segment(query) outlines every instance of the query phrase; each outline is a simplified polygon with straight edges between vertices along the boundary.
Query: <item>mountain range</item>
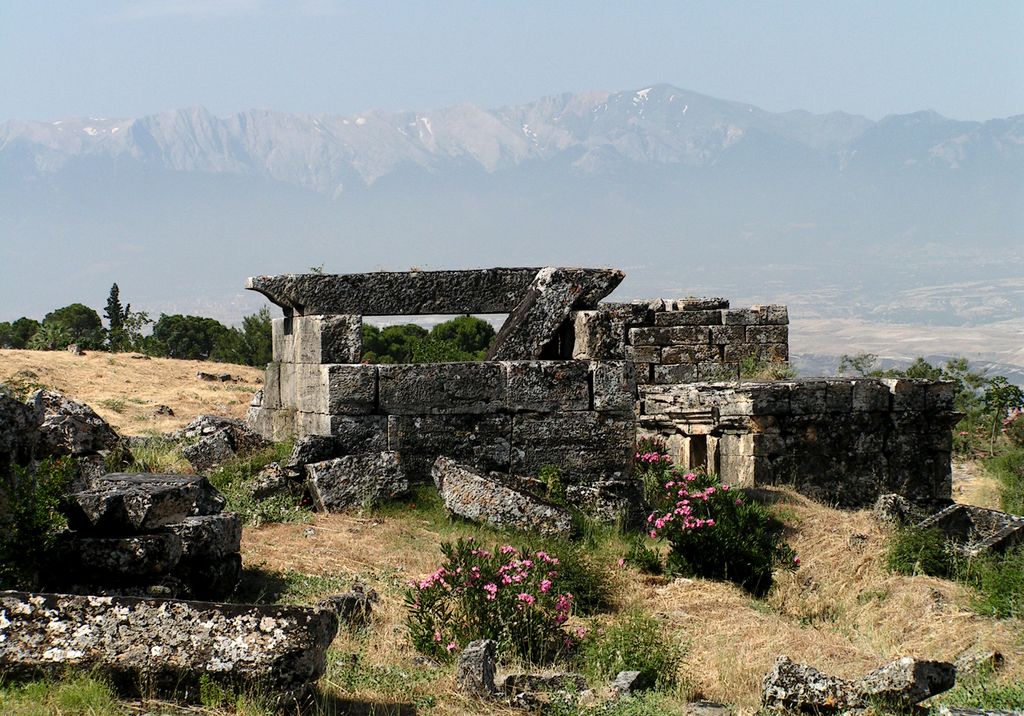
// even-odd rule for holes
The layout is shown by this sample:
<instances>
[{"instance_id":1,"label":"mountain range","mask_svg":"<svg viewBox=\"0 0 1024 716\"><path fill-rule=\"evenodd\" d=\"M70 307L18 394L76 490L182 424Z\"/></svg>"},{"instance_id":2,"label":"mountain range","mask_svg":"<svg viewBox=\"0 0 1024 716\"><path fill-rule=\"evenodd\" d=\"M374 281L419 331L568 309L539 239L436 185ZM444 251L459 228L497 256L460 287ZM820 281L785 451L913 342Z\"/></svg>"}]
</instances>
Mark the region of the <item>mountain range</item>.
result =
<instances>
[{"instance_id":1,"label":"mountain range","mask_svg":"<svg viewBox=\"0 0 1024 716\"><path fill-rule=\"evenodd\" d=\"M628 273L615 298L703 294L731 296L735 302L788 301L792 315L942 325L1024 320L1024 292L985 289L1024 278L1024 115L981 122L953 120L928 111L873 120L849 113L772 112L662 84L623 92L591 92L550 96L525 105L486 109L468 104L431 111L313 116L254 110L219 118L198 107L135 118L66 118L48 121L10 120L0 126L0 320L36 316L76 300L100 307L113 281L134 307L159 312L191 312L234 321L261 303L241 290L246 275L303 271L322 266L327 272L504 265L615 265ZM932 287L959 286L955 301Z\"/></svg>"}]
</instances>

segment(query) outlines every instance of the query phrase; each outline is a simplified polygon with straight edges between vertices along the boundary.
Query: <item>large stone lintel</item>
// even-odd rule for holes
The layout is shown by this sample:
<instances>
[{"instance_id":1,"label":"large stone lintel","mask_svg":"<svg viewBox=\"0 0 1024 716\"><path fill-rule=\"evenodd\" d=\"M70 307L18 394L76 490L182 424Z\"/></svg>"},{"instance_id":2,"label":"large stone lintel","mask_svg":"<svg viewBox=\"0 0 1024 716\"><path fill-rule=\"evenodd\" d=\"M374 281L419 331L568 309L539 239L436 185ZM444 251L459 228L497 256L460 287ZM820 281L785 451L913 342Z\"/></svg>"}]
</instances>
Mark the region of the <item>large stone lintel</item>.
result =
<instances>
[{"instance_id":1,"label":"large stone lintel","mask_svg":"<svg viewBox=\"0 0 1024 716\"><path fill-rule=\"evenodd\" d=\"M404 315L490 313L509 313L518 304L538 273L539 268L493 268L473 270L385 272L355 274L295 274L249 277L246 289L258 291L293 315L325 314L378 315Z\"/></svg>"}]
</instances>

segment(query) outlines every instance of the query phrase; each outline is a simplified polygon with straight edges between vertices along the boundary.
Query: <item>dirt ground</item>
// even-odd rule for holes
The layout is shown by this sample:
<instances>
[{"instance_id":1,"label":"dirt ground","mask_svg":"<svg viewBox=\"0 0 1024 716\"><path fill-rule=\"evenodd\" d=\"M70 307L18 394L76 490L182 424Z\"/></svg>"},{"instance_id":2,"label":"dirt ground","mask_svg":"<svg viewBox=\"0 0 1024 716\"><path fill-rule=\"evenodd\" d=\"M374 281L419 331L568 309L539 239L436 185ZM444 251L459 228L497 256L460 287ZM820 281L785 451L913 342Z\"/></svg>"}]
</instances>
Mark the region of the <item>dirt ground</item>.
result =
<instances>
[{"instance_id":1,"label":"dirt ground","mask_svg":"<svg viewBox=\"0 0 1024 716\"><path fill-rule=\"evenodd\" d=\"M180 429L197 415L205 413L239 418L244 417L253 393L262 386L263 370L258 368L210 362L145 357L139 354L88 352L82 357L61 351L0 350L0 382L16 381L55 389L89 405L121 434L132 435L161 433ZM199 371L215 374L229 373L234 380L227 382L206 382L195 377ZM157 406L168 406L174 411L174 416L157 415Z\"/></svg>"}]
</instances>

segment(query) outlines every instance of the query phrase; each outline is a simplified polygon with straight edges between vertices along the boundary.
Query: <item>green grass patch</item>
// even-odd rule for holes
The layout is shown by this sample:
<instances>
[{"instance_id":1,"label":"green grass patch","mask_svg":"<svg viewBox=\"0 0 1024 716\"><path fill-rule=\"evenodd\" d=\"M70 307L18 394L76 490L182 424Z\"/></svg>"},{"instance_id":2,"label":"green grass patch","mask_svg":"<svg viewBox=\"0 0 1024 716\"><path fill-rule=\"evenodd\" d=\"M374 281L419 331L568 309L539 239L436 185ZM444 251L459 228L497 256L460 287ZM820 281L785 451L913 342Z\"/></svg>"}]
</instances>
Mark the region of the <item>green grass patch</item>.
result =
<instances>
[{"instance_id":1,"label":"green grass patch","mask_svg":"<svg viewBox=\"0 0 1024 716\"><path fill-rule=\"evenodd\" d=\"M118 701L113 689L103 680L90 675L78 675L62 680L39 680L20 683L0 684L0 712L7 716L115 716L128 713L127 709Z\"/></svg>"},{"instance_id":2,"label":"green grass patch","mask_svg":"<svg viewBox=\"0 0 1024 716\"><path fill-rule=\"evenodd\" d=\"M998 481L1000 489L1000 502L1004 511L1016 514L1024 514L1024 447L1016 447L997 457L987 460L984 464L987 471Z\"/></svg>"},{"instance_id":3,"label":"green grass patch","mask_svg":"<svg viewBox=\"0 0 1024 716\"><path fill-rule=\"evenodd\" d=\"M652 616L639 612L625 614L618 622L587 635L582 645L581 656L583 669L597 681L607 681L623 670L635 670L656 675L656 687L665 691L681 685L680 671L685 653L685 648L678 636Z\"/></svg>"},{"instance_id":4,"label":"green grass patch","mask_svg":"<svg viewBox=\"0 0 1024 716\"><path fill-rule=\"evenodd\" d=\"M938 697L937 701L946 706L993 710L1024 710L1024 680L1011 682L999 680L996 674L990 669L984 669L975 674L959 678L954 688ZM936 713L937 707L931 712Z\"/></svg>"},{"instance_id":5,"label":"green grass patch","mask_svg":"<svg viewBox=\"0 0 1024 716\"><path fill-rule=\"evenodd\" d=\"M227 461L213 470L208 476L210 481L226 498L228 510L239 513L246 525L253 526L271 522L304 522L309 520L312 514L309 506L304 504L300 494L282 494L263 499L256 499L251 492L251 483L257 474L271 463L287 461L292 451L292 443L287 441L275 444L265 449Z\"/></svg>"}]
</instances>

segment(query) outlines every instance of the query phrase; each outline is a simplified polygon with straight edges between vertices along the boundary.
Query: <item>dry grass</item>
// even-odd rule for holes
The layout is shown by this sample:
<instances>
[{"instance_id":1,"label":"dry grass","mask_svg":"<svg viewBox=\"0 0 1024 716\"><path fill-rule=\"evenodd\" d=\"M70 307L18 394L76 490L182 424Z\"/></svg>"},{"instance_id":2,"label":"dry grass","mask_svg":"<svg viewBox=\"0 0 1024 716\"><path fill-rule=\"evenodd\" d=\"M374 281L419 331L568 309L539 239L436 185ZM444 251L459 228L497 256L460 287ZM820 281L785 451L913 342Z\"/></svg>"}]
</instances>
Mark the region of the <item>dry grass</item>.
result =
<instances>
[{"instance_id":1,"label":"dry grass","mask_svg":"<svg viewBox=\"0 0 1024 716\"><path fill-rule=\"evenodd\" d=\"M16 377L60 391L89 405L120 433L130 435L168 432L181 428L197 415L203 413L243 418L251 399L251 394L261 386L263 371L258 368L219 363L158 358L146 359L133 358L133 354L113 354L92 351L81 357L61 351L0 350L0 383ZM234 382L207 382L196 379L197 370L212 373L229 373L238 380ZM176 414L172 417L156 415L156 408L161 405L170 406Z\"/></svg>"},{"instance_id":2,"label":"dry grass","mask_svg":"<svg viewBox=\"0 0 1024 716\"><path fill-rule=\"evenodd\" d=\"M761 679L780 653L840 676L855 677L901 655L950 660L971 646L1000 651L1007 657L1007 678L1024 679L1024 624L980 617L968 609L969 592L961 585L928 577L907 577L889 574L884 567L885 533L866 512L844 512L826 508L787 490L765 491L792 529L789 539L801 556L801 569L780 574L777 586L765 601L757 601L733 585L699 580L655 578L624 568L615 575L619 610L637 608L654 613L690 644L685 673L693 694L733 704L743 712L756 711ZM382 594L372 639L341 636L335 646L342 651L360 653L364 663L409 670L415 656L404 637L402 593L407 582L431 572L440 561L439 542L447 537L411 512L407 515L384 516L318 515L311 525L279 524L246 531L242 545L245 563L315 575L357 576ZM418 686L420 695L435 695L438 714L470 713L453 691L450 670L442 670L432 682ZM362 695L393 701L395 693L370 693Z\"/></svg>"}]
</instances>

